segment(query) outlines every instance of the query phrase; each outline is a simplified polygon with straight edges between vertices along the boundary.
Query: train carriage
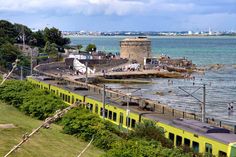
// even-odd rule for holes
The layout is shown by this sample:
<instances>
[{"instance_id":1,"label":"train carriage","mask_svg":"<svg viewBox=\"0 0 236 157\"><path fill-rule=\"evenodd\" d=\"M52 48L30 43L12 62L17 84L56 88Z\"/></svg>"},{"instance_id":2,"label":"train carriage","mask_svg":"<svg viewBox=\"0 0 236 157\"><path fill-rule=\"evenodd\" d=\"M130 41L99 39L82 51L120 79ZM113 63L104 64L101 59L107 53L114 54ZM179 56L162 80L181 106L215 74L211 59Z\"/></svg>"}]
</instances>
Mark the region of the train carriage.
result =
<instances>
[{"instance_id":1,"label":"train carriage","mask_svg":"<svg viewBox=\"0 0 236 157\"><path fill-rule=\"evenodd\" d=\"M144 119L148 119L156 121L157 125L164 129L166 138L172 140L175 146L181 146L181 145L193 148L194 152L206 153L221 157L236 157L236 134L231 133L229 130L222 128L214 126L194 120L186 119L175 119L159 114L154 111L144 111L140 110L138 106L129 106L130 111L131 112L127 113L127 106L118 101L109 100L105 106L105 113L104 118L119 126L123 128L130 129L135 127L136 123L140 122ZM62 98L67 104L71 104L75 102L83 102L84 106L92 112L99 115L102 119L103 115L103 110L102 95L93 91L80 87L78 87L72 84L62 84L54 80L47 77L28 77L28 81L32 82L34 84L38 87L42 89L48 90L54 93Z\"/></svg>"}]
</instances>

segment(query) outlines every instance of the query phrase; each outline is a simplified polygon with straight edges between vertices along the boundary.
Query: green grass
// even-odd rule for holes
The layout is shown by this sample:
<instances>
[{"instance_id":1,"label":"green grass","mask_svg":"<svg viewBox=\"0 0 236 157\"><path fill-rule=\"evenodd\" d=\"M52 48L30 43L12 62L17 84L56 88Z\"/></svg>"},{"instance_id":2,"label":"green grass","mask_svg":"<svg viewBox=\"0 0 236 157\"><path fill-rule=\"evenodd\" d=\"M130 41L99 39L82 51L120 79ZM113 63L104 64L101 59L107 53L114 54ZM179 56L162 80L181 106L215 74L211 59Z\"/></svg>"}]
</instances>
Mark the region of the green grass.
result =
<instances>
[{"instance_id":1,"label":"green grass","mask_svg":"<svg viewBox=\"0 0 236 157\"><path fill-rule=\"evenodd\" d=\"M37 133L28 141L14 153L10 156L21 157L75 157L85 148L88 143L81 140L73 136L68 135L61 133L62 127L57 125L53 124L50 129L42 129ZM6 124L10 123L15 125L17 128L5 129L0 128L0 156L5 155L12 147L20 142L23 134L32 132L33 128L37 128L43 121L36 120L23 114L15 108L9 105L3 104L5 103L0 102L0 124ZM87 151L83 155L83 157L96 157L105 153L91 145Z\"/></svg>"}]
</instances>

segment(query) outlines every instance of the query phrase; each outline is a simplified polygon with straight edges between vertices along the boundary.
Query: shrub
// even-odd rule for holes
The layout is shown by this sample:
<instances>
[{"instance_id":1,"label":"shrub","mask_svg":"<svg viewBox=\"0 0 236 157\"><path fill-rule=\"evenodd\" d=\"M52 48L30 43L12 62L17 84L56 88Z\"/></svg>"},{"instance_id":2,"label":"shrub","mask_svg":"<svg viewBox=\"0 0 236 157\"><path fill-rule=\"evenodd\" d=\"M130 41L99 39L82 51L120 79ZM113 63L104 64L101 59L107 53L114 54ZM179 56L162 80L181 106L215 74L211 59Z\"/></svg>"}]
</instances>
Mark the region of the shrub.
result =
<instances>
[{"instance_id":1,"label":"shrub","mask_svg":"<svg viewBox=\"0 0 236 157\"><path fill-rule=\"evenodd\" d=\"M143 122L136 125L135 129L130 133L129 137L140 138L144 138L148 140L153 140L160 141L163 147L173 148L173 144L169 139L165 138L164 134L164 130L157 126L156 123L156 122L149 120L143 120Z\"/></svg>"}]
</instances>

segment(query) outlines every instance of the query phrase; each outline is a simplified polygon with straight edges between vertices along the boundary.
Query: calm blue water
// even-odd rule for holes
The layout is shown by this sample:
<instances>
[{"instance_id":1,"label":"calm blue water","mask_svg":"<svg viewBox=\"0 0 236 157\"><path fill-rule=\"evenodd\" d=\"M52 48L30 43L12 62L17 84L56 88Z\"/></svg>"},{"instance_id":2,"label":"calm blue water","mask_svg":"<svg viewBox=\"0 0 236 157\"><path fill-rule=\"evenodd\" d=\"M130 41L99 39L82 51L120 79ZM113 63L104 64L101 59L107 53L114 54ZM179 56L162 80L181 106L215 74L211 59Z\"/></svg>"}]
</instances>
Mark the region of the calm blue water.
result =
<instances>
[{"instance_id":1,"label":"calm blue water","mask_svg":"<svg viewBox=\"0 0 236 157\"><path fill-rule=\"evenodd\" d=\"M150 37L152 44L152 56L158 56L161 54L165 54L171 57L186 57L199 66L208 66L214 64L224 64L225 66L218 70L209 70L204 74L193 74L197 78L194 80L186 80L172 79L173 83L168 85L168 79L152 78L154 79L148 79L154 83L150 84L142 84L132 85L132 87L142 88L140 91L133 93L133 95L140 95L147 98L159 101L172 107L191 112L200 113L199 102L193 98L186 95L179 87L183 88L189 92L194 91L205 82L206 85L206 99L207 103L206 105L207 117L212 117L236 123L236 49L236 37L162 37ZM97 46L98 50L116 53L119 52L119 41L127 37L71 37L72 45L81 44L85 47L90 43L93 43ZM227 103L234 101L234 112L228 112L227 107ZM196 92L193 95L202 101L202 87ZM114 84L107 85L113 88L122 87L128 85ZM160 92L164 94L164 96L157 95L156 92ZM128 93L133 91L124 91Z\"/></svg>"},{"instance_id":2,"label":"calm blue water","mask_svg":"<svg viewBox=\"0 0 236 157\"><path fill-rule=\"evenodd\" d=\"M158 56L162 54L166 54L172 57L182 57L184 56L193 61L196 65L221 64L236 64L236 37L179 37L150 37L152 44L152 56ZM120 51L119 45L119 41L127 37L105 37L97 36L93 37L89 36L87 37L83 36L81 37L71 37L72 45L82 44L84 48L90 43L93 43L97 46L98 50L116 53Z\"/></svg>"}]
</instances>

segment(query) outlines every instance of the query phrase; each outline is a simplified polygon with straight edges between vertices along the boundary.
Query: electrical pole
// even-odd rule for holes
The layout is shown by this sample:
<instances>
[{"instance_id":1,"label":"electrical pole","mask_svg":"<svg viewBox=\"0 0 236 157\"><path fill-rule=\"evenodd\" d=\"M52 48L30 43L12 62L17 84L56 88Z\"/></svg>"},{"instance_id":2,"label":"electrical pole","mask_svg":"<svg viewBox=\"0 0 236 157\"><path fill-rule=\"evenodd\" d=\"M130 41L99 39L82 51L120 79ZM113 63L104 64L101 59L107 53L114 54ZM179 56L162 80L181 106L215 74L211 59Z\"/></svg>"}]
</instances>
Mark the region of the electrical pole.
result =
<instances>
[{"instance_id":1,"label":"electrical pole","mask_svg":"<svg viewBox=\"0 0 236 157\"><path fill-rule=\"evenodd\" d=\"M33 54L34 50L35 49L31 48L31 72L30 70L31 77L33 74Z\"/></svg>"},{"instance_id":2,"label":"electrical pole","mask_svg":"<svg viewBox=\"0 0 236 157\"><path fill-rule=\"evenodd\" d=\"M200 101L201 107L201 121L204 122L205 122L205 117L206 113L205 109L206 103L206 84L203 84L203 87L198 87L195 91L191 93L187 91L181 87L178 88L180 89L186 93L189 95L187 96L190 96L197 100L199 103ZM199 89L203 88L203 96L202 100L199 99L193 95L193 94L199 90Z\"/></svg>"},{"instance_id":3,"label":"electrical pole","mask_svg":"<svg viewBox=\"0 0 236 157\"><path fill-rule=\"evenodd\" d=\"M103 88L102 100L103 104L103 110L102 111L103 119L105 119L105 106L106 100L105 102L106 97L106 93L105 88L106 88L104 83Z\"/></svg>"},{"instance_id":4,"label":"electrical pole","mask_svg":"<svg viewBox=\"0 0 236 157\"><path fill-rule=\"evenodd\" d=\"M205 111L206 97L206 86L207 85L203 84L203 95L202 108L202 122L205 122Z\"/></svg>"},{"instance_id":5,"label":"electrical pole","mask_svg":"<svg viewBox=\"0 0 236 157\"><path fill-rule=\"evenodd\" d=\"M129 119L130 121L129 117L130 113L129 106L130 97L131 93L127 93L127 104L126 117L127 130L127 134L128 132L130 122Z\"/></svg>"},{"instance_id":6,"label":"electrical pole","mask_svg":"<svg viewBox=\"0 0 236 157\"><path fill-rule=\"evenodd\" d=\"M21 73L21 77L20 77L22 82L23 78L23 66L21 66L20 69Z\"/></svg>"},{"instance_id":7,"label":"electrical pole","mask_svg":"<svg viewBox=\"0 0 236 157\"><path fill-rule=\"evenodd\" d=\"M88 60L86 58L86 64L85 62L86 68L86 79L85 81L86 85L86 89L88 86Z\"/></svg>"}]
</instances>

